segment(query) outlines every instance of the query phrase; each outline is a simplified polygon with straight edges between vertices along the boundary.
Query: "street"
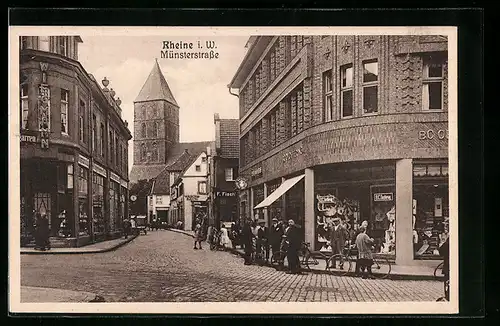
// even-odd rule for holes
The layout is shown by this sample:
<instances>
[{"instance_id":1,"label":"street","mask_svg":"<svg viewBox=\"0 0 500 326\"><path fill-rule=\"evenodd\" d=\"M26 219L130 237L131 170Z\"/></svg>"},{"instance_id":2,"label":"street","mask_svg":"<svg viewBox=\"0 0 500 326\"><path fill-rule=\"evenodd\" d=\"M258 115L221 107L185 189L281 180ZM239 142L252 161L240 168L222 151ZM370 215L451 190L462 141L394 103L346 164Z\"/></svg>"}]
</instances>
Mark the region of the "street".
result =
<instances>
[{"instance_id":1,"label":"street","mask_svg":"<svg viewBox=\"0 0 500 326\"><path fill-rule=\"evenodd\" d=\"M342 277L323 274L290 275L268 267L244 266L242 258L226 252L211 251L205 242L202 250L193 250L192 238L182 234L160 230L140 236L128 244L114 251L95 254L61 255L21 255L21 284L25 286L54 288L90 292L103 296L107 302L222 302L245 301L299 301L303 302L322 301L348 302L355 301L434 301L443 295L443 284L438 281L386 280L368 280L346 276Z\"/></svg>"}]
</instances>

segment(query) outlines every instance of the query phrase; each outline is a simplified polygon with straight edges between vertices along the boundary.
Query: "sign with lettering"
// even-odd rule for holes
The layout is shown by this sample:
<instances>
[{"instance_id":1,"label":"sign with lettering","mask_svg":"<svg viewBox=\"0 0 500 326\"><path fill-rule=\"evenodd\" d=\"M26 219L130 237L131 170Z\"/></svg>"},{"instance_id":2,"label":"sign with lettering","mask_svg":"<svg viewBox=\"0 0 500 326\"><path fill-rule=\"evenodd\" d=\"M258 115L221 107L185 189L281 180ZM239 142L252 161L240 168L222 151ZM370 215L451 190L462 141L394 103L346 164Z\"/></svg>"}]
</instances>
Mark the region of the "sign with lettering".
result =
<instances>
[{"instance_id":1,"label":"sign with lettering","mask_svg":"<svg viewBox=\"0 0 500 326\"><path fill-rule=\"evenodd\" d=\"M20 140L21 142L32 143L37 143L38 141L38 140L37 136L29 135L22 135L20 136Z\"/></svg>"},{"instance_id":2,"label":"sign with lettering","mask_svg":"<svg viewBox=\"0 0 500 326\"><path fill-rule=\"evenodd\" d=\"M112 172L111 171L110 178L110 179L118 183L120 183L120 177L116 174Z\"/></svg>"},{"instance_id":3,"label":"sign with lettering","mask_svg":"<svg viewBox=\"0 0 500 326\"><path fill-rule=\"evenodd\" d=\"M103 176L104 177L106 177L106 170L102 167L101 166L94 163L93 168L93 170L94 172L99 174Z\"/></svg>"},{"instance_id":4,"label":"sign with lettering","mask_svg":"<svg viewBox=\"0 0 500 326\"><path fill-rule=\"evenodd\" d=\"M389 201L393 201L393 193L374 193L374 201L378 202Z\"/></svg>"},{"instance_id":5,"label":"sign with lettering","mask_svg":"<svg viewBox=\"0 0 500 326\"><path fill-rule=\"evenodd\" d=\"M236 195L236 193L234 192L218 191L216 193L216 197L235 197Z\"/></svg>"},{"instance_id":6,"label":"sign with lettering","mask_svg":"<svg viewBox=\"0 0 500 326\"><path fill-rule=\"evenodd\" d=\"M440 129L436 130L432 129L427 129L429 130L420 130L418 134L418 139L421 140L427 140L438 139L442 140L444 139L448 139L448 130L446 129Z\"/></svg>"},{"instance_id":7,"label":"sign with lettering","mask_svg":"<svg viewBox=\"0 0 500 326\"><path fill-rule=\"evenodd\" d=\"M254 180L262 177L262 168L261 166L257 168L255 168L255 169L251 171L251 176L252 180Z\"/></svg>"},{"instance_id":8,"label":"sign with lettering","mask_svg":"<svg viewBox=\"0 0 500 326\"><path fill-rule=\"evenodd\" d=\"M186 199L190 201L197 201L199 198L199 196L197 195L186 195Z\"/></svg>"},{"instance_id":9,"label":"sign with lettering","mask_svg":"<svg viewBox=\"0 0 500 326\"><path fill-rule=\"evenodd\" d=\"M89 168L89 159L81 155L79 155L78 159L78 163L83 166L87 168Z\"/></svg>"}]
</instances>

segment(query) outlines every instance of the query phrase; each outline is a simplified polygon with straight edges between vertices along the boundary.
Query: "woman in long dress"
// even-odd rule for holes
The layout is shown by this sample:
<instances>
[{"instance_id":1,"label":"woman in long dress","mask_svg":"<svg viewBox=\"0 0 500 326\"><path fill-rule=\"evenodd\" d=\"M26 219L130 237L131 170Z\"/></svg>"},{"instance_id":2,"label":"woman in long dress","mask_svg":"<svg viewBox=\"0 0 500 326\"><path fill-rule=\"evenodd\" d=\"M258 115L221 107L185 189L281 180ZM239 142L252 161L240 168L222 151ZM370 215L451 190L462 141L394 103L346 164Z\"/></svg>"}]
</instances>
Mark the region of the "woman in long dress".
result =
<instances>
[{"instance_id":1,"label":"woman in long dress","mask_svg":"<svg viewBox=\"0 0 500 326\"><path fill-rule=\"evenodd\" d=\"M221 244L224 248L228 248L232 247L232 243L229 237L228 231L226 227L223 224L221 227Z\"/></svg>"}]
</instances>

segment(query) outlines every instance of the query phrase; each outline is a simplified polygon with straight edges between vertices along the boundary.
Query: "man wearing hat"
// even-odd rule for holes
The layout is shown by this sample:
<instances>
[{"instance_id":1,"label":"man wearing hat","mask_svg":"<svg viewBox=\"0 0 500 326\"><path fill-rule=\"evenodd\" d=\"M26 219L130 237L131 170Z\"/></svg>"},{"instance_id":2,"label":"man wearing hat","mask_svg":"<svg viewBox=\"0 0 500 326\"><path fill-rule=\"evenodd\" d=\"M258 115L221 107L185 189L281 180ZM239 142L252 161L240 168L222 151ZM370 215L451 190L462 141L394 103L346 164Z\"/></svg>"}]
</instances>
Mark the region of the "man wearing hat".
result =
<instances>
[{"instance_id":1,"label":"man wearing hat","mask_svg":"<svg viewBox=\"0 0 500 326\"><path fill-rule=\"evenodd\" d=\"M272 220L272 224L269 231L269 245L271 246L272 252L273 254L279 251L280 249L282 238L284 234L284 231L282 227L278 222L278 218L273 218Z\"/></svg>"},{"instance_id":2,"label":"man wearing hat","mask_svg":"<svg viewBox=\"0 0 500 326\"><path fill-rule=\"evenodd\" d=\"M287 257L288 262L289 266L289 271L286 273L295 274L301 274L300 269L299 252L301 245L301 237L300 233L299 228L295 223L293 219L288 220L288 227L286 231L286 238L288 242Z\"/></svg>"},{"instance_id":3,"label":"man wearing hat","mask_svg":"<svg viewBox=\"0 0 500 326\"><path fill-rule=\"evenodd\" d=\"M269 255L268 234L268 229L265 225L265 220L261 219L262 220L258 220L257 241L257 252L260 253L263 246L265 253L265 257L260 258L266 258L265 259L267 263L269 259Z\"/></svg>"},{"instance_id":4,"label":"man wearing hat","mask_svg":"<svg viewBox=\"0 0 500 326\"><path fill-rule=\"evenodd\" d=\"M331 229L330 236L330 244L332 248L332 255L339 254L341 253L348 239L348 232L345 227L340 224L341 220L338 216L333 219L333 225ZM332 266L330 267L336 268L336 260L332 260Z\"/></svg>"}]
</instances>

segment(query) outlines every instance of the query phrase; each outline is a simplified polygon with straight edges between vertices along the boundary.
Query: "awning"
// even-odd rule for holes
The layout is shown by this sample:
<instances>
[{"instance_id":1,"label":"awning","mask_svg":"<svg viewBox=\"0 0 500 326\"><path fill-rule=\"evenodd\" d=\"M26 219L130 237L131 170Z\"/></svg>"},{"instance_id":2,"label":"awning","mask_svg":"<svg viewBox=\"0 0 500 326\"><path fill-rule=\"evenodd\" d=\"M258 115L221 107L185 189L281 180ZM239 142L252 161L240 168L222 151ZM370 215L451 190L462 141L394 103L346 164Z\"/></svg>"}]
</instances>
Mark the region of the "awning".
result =
<instances>
[{"instance_id":1,"label":"awning","mask_svg":"<svg viewBox=\"0 0 500 326\"><path fill-rule=\"evenodd\" d=\"M261 208L269 206L273 203L284 194L297 183L302 179L303 179L305 175L299 175L301 176L294 177L286 180L272 193L260 203L256 206L253 208L256 209Z\"/></svg>"}]
</instances>

